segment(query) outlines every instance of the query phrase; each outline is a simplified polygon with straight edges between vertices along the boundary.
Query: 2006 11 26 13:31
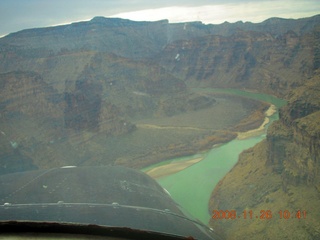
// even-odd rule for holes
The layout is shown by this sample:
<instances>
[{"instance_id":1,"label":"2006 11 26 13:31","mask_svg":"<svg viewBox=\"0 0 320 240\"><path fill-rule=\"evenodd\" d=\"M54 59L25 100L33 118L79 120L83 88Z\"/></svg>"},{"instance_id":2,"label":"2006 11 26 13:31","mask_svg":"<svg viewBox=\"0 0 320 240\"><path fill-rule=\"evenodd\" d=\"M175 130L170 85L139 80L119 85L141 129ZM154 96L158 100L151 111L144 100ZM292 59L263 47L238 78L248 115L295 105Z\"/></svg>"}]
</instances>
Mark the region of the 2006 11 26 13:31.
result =
<instances>
[{"instance_id":1,"label":"2006 11 26 13:31","mask_svg":"<svg viewBox=\"0 0 320 240\"><path fill-rule=\"evenodd\" d=\"M215 220L224 219L228 219L232 220L239 219L260 219L262 220L271 219L276 216L280 219L306 219L307 214L306 210L288 211L290 210L279 210L278 212L274 213L270 210L260 210L259 214L254 214L254 210L243 210L240 214L239 212L238 214L236 210L216 210L216 209L212 211L212 219L217 219Z\"/></svg>"}]
</instances>

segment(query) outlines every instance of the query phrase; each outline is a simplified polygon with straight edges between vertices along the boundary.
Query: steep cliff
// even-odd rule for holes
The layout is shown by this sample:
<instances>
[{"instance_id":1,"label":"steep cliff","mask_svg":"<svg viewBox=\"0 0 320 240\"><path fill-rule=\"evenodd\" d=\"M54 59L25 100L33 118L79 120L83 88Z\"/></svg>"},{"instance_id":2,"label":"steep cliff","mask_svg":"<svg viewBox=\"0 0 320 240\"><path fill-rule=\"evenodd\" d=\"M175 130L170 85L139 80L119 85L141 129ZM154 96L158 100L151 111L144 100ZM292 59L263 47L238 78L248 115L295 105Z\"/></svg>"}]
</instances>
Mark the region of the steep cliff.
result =
<instances>
[{"instance_id":1,"label":"steep cliff","mask_svg":"<svg viewBox=\"0 0 320 240\"><path fill-rule=\"evenodd\" d=\"M269 144L270 153L267 164L275 166L281 166L284 168L278 167L274 167L280 172L286 170L283 173L284 179L288 179L289 183L296 183L309 184L320 183L319 179L317 166L319 158L320 131L319 126L320 120L319 116L320 112L320 77L317 76L307 82L304 86L297 89L291 94L289 104L280 111L280 121L269 128L267 139ZM281 142L285 142L286 146L285 148L281 146Z\"/></svg>"},{"instance_id":2,"label":"steep cliff","mask_svg":"<svg viewBox=\"0 0 320 240\"><path fill-rule=\"evenodd\" d=\"M269 32L243 31L239 29L236 33L228 37L215 35L211 35L196 39L178 41L168 45L153 61L158 62L165 68L174 75L183 79L192 86L235 88L242 88L261 91L283 97L292 89L297 87L303 85L305 79L313 75L313 71L318 63L313 60L320 57L317 43L319 40L319 29L315 28L310 34L298 35L292 30L280 35L274 35Z\"/></svg>"},{"instance_id":3,"label":"steep cliff","mask_svg":"<svg viewBox=\"0 0 320 240\"><path fill-rule=\"evenodd\" d=\"M303 86L292 91L288 96L289 100L288 104L280 110L280 119L269 127L266 140L254 147L242 153L236 166L221 180L211 196L210 205L210 211L216 210L236 210L240 218L232 219L213 219L209 222L214 228L219 229L227 239L318 239L320 235L320 230L319 226L320 216L318 209L320 204L320 163L319 159L320 153L320 77L319 72L312 78L307 80ZM244 210L248 215L244 220ZM252 211L252 219L250 219L249 211Z\"/></svg>"}]
</instances>

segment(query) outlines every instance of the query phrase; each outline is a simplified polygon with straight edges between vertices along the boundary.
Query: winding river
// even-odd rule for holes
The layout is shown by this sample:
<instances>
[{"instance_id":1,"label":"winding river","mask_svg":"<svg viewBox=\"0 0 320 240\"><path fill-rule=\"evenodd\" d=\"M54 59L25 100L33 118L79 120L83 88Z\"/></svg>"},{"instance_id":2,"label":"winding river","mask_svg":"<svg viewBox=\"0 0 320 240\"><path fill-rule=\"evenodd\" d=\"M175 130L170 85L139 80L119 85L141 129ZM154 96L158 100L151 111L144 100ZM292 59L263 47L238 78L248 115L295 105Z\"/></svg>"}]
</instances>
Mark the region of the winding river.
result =
<instances>
[{"instance_id":1,"label":"winding river","mask_svg":"<svg viewBox=\"0 0 320 240\"><path fill-rule=\"evenodd\" d=\"M158 183L168 190L172 197L182 208L187 210L192 216L207 224L211 216L208 211L208 204L211 193L216 185L231 169L237 162L239 154L246 149L252 147L266 137L266 130L258 136L240 140L236 139L212 149L203 155L203 160L202 160L183 170L173 174L157 179ZM255 93L232 89L207 89L194 89L194 91L203 92L221 93L237 95L248 97L275 105L278 108L287 103L283 100L270 95ZM265 130L271 122L278 119L278 112L269 117L270 121ZM181 158L168 160L167 162L181 161ZM197 158L199 155L191 157L182 159L184 160ZM159 164L149 167L148 169L159 166Z\"/></svg>"}]
</instances>

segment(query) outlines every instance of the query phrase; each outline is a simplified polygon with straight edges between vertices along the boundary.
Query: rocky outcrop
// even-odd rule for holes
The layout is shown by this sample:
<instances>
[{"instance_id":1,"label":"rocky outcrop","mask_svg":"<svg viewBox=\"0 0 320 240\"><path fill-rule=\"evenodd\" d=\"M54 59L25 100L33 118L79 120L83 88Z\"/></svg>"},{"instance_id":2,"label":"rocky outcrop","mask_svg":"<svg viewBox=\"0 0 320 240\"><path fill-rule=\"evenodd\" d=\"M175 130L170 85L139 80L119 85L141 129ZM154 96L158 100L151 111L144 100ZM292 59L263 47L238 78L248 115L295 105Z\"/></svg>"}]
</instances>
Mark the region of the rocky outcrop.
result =
<instances>
[{"instance_id":1,"label":"rocky outcrop","mask_svg":"<svg viewBox=\"0 0 320 240\"><path fill-rule=\"evenodd\" d=\"M318 207L320 203L320 164L319 160L320 138L320 76L317 72L315 77L306 80L305 85L294 90L289 95L288 104L280 110L280 120L274 123L269 127L266 140L254 147L242 153L237 164L219 183L212 194L210 202L210 211L216 209L226 211L235 210L240 218L232 219L214 219L210 221L211 226L220 231L226 239L307 239L318 239L320 235ZM250 218L248 214L244 220L244 212L254 215ZM283 215L286 210L286 216Z\"/></svg>"}]
</instances>

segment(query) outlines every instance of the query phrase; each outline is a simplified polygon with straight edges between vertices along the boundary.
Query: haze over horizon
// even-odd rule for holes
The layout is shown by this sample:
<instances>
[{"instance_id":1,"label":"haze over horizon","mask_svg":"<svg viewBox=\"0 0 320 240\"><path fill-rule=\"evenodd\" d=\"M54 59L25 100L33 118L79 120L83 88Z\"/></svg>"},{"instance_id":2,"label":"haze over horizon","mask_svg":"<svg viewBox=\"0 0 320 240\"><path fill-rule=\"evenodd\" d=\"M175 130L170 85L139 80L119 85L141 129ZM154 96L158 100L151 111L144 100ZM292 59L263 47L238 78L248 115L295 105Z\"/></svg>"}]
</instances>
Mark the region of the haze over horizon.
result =
<instances>
[{"instance_id":1,"label":"haze over horizon","mask_svg":"<svg viewBox=\"0 0 320 240\"><path fill-rule=\"evenodd\" d=\"M107 1L97 0L90 1L80 0L71 0L67 1L59 0L54 1L32 0L27 1L21 0L2 0L0 4L0 19L1 23L0 32L0 36L4 36L10 33L30 28L44 27L68 24L72 22L85 21L91 19L96 16L115 17L139 21L154 21L164 19L168 19L171 23L178 22L183 22L200 21L206 24L218 24L226 21L231 22L243 21L260 22L272 17L291 18L297 19L298 18L309 17L320 14L320 5L318 0L307 0L303 1L293 0L282 0L278 1L270 0L262 0L258 1L246 0L196 0L198 1L190 0L155 1L137 0L133 1L125 0L111 0Z\"/></svg>"}]
</instances>

